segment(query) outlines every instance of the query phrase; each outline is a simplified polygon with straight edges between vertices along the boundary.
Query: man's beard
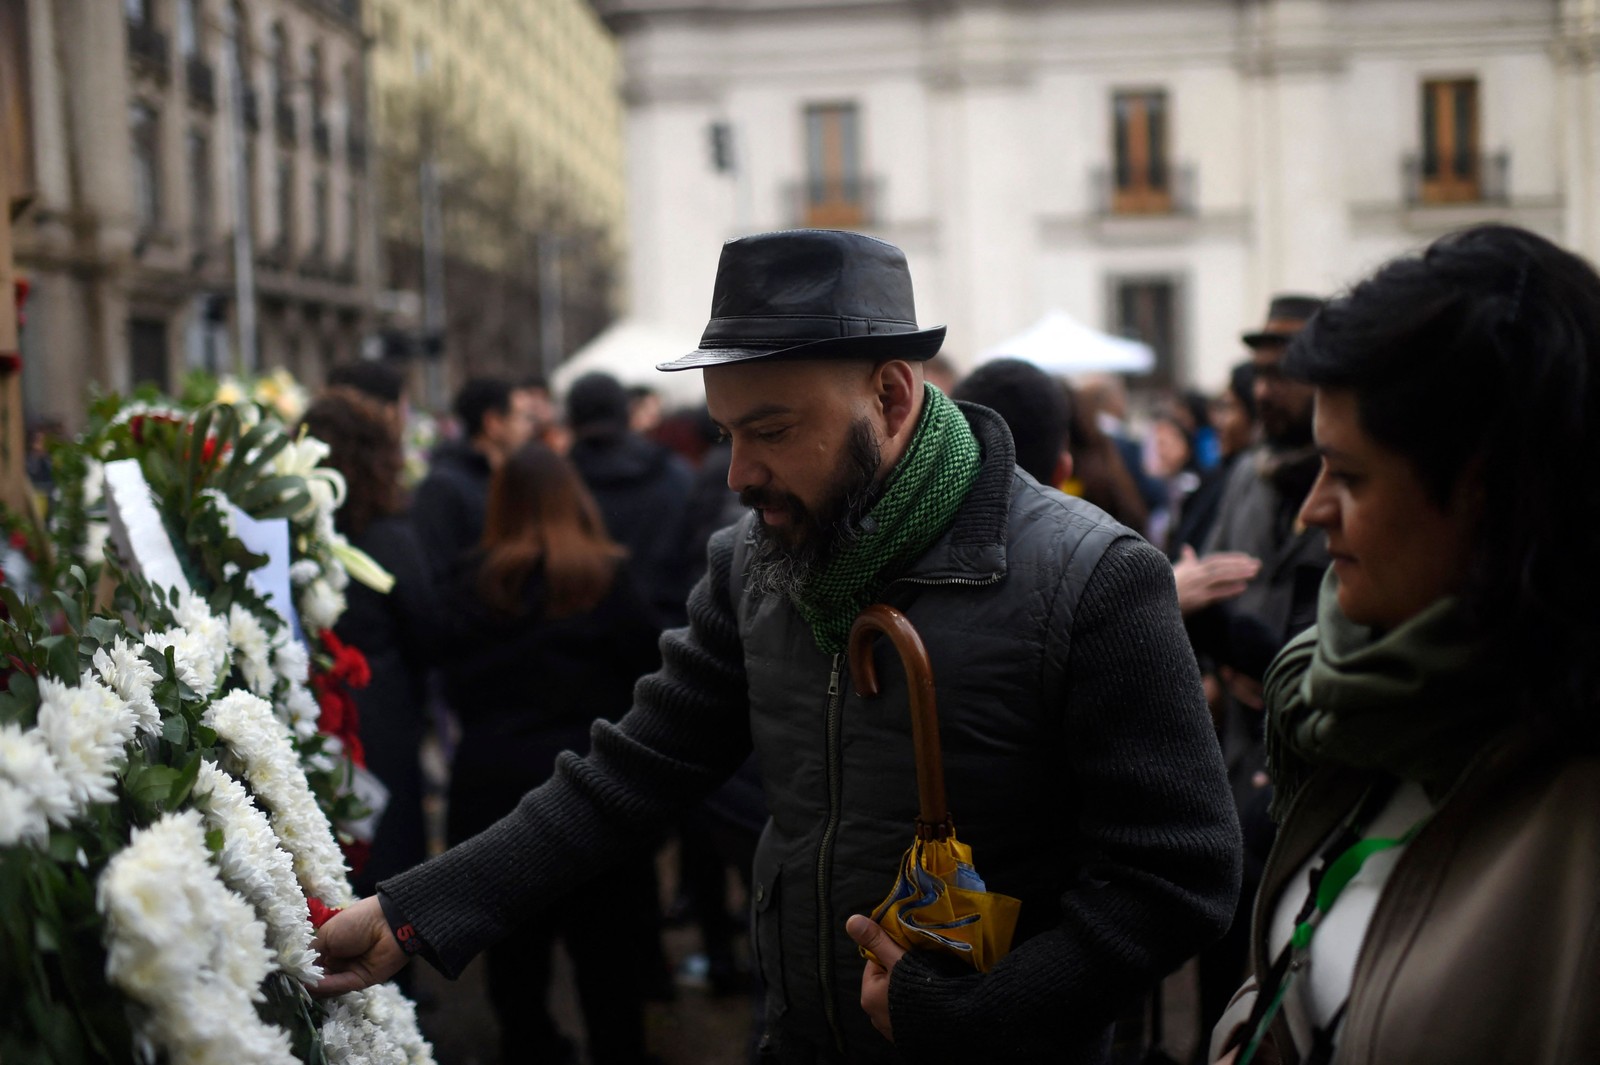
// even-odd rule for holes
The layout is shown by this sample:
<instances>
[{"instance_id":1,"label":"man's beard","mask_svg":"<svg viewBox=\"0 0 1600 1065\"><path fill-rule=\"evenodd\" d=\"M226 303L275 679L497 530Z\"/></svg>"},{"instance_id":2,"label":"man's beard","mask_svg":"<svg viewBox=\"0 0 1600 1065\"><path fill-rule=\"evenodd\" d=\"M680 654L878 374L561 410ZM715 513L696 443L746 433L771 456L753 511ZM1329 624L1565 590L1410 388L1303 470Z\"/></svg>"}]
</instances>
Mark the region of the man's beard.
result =
<instances>
[{"instance_id":1,"label":"man's beard","mask_svg":"<svg viewBox=\"0 0 1600 1065\"><path fill-rule=\"evenodd\" d=\"M749 487L739 494L740 504L752 508L778 506L785 511L789 523L772 528L760 519L755 524L755 548L746 581L757 593L795 597L841 550L862 536L861 520L877 501L879 490L876 480L881 464L881 449L870 421L862 419L853 423L837 466L830 480L831 490L813 510L791 494Z\"/></svg>"},{"instance_id":2,"label":"man's beard","mask_svg":"<svg viewBox=\"0 0 1600 1065\"><path fill-rule=\"evenodd\" d=\"M1286 410L1275 405L1262 404L1260 410L1263 440L1273 451L1285 451L1303 448L1313 443L1313 428L1310 410L1300 411Z\"/></svg>"}]
</instances>

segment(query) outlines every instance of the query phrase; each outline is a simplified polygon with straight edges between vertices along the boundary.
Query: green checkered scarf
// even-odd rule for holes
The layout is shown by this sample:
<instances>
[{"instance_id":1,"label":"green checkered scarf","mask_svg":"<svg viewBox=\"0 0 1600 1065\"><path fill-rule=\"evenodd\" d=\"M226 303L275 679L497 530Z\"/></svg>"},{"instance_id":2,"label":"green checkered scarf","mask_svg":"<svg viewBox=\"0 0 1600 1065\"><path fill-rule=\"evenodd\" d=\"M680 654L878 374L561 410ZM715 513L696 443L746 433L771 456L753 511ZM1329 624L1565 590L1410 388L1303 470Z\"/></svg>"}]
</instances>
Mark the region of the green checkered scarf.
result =
<instances>
[{"instance_id":1,"label":"green checkered scarf","mask_svg":"<svg viewBox=\"0 0 1600 1065\"><path fill-rule=\"evenodd\" d=\"M845 649L851 625L860 610L874 602L881 591L949 527L978 474L981 454L979 443L957 406L932 384L925 384L925 404L909 447L889 477L881 497L860 523L860 535L836 554L793 603L811 628L819 650L832 655Z\"/></svg>"}]
</instances>

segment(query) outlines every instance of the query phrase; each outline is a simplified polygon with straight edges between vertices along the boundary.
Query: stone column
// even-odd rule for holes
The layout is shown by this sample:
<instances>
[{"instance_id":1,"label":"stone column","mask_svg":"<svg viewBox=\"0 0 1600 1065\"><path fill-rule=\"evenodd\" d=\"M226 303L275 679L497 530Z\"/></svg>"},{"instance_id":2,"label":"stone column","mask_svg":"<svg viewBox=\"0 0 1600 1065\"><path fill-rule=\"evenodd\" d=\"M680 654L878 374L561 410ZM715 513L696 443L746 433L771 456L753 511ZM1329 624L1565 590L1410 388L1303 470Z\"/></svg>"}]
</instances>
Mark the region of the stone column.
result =
<instances>
[{"instance_id":1,"label":"stone column","mask_svg":"<svg viewBox=\"0 0 1600 1065\"><path fill-rule=\"evenodd\" d=\"M1554 47L1561 93L1564 198L1566 207L1565 243L1592 262L1600 262L1600 0L1561 0L1560 26Z\"/></svg>"},{"instance_id":2,"label":"stone column","mask_svg":"<svg viewBox=\"0 0 1600 1065\"><path fill-rule=\"evenodd\" d=\"M1328 0L1248 0L1242 13L1239 64L1246 81L1248 175L1253 183L1254 257L1248 304L1264 306L1271 292L1296 289L1321 294L1341 283L1347 232L1337 125L1338 84L1345 62L1337 43Z\"/></svg>"}]
</instances>

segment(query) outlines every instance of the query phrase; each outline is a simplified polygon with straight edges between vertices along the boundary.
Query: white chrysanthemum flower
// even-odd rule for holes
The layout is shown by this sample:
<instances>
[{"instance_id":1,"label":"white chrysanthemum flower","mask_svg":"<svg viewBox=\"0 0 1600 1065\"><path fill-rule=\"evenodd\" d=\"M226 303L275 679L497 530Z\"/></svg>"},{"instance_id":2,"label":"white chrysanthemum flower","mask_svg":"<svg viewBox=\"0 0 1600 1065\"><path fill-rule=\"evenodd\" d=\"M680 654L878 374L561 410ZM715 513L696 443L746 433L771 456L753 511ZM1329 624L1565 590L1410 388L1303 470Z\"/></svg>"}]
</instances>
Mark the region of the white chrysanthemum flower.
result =
<instances>
[{"instance_id":1,"label":"white chrysanthemum flower","mask_svg":"<svg viewBox=\"0 0 1600 1065\"><path fill-rule=\"evenodd\" d=\"M310 945L313 930L309 921L306 898L296 879L291 856L279 846L265 815L259 810L243 787L212 764L202 763L193 794L207 799L206 824L223 832L223 848L218 858L224 881L254 906L267 924L269 942L283 971L303 982L318 980L322 975Z\"/></svg>"},{"instance_id":2,"label":"white chrysanthemum flower","mask_svg":"<svg viewBox=\"0 0 1600 1065\"><path fill-rule=\"evenodd\" d=\"M305 893L319 897L335 908L347 905L355 899L345 878L346 866L327 819L311 791L285 725L275 716L270 705L247 692L234 691L209 705L201 720L216 731L242 766L244 779L270 814L270 822L283 848L293 857L296 875Z\"/></svg>"},{"instance_id":3,"label":"white chrysanthemum flower","mask_svg":"<svg viewBox=\"0 0 1600 1065\"><path fill-rule=\"evenodd\" d=\"M118 637L110 648L103 647L96 651L92 659L92 665L102 681L111 688L126 702L133 713L139 730L149 734L159 733L161 726L160 715L153 699L153 687L159 679L157 672L141 654L138 646Z\"/></svg>"},{"instance_id":4,"label":"white chrysanthemum flower","mask_svg":"<svg viewBox=\"0 0 1600 1065\"><path fill-rule=\"evenodd\" d=\"M168 632L144 634L144 644L161 652L171 647L179 677L188 687L201 696L208 696L215 690L218 680L217 667L212 649L201 636L178 627Z\"/></svg>"},{"instance_id":5,"label":"white chrysanthemum flower","mask_svg":"<svg viewBox=\"0 0 1600 1065\"><path fill-rule=\"evenodd\" d=\"M345 596L333 587L326 578L313 581L301 594L298 605L302 619L308 631L317 632L332 628L346 609Z\"/></svg>"},{"instance_id":6,"label":"white chrysanthemum flower","mask_svg":"<svg viewBox=\"0 0 1600 1065\"><path fill-rule=\"evenodd\" d=\"M21 842L44 842L48 837L50 824L65 825L76 812L69 784L38 730L24 730L16 724L0 725L0 846L11 846Z\"/></svg>"},{"instance_id":7,"label":"white chrysanthemum flower","mask_svg":"<svg viewBox=\"0 0 1600 1065\"><path fill-rule=\"evenodd\" d=\"M309 677L309 656L305 645L288 635L287 630L281 630L280 639L273 647L273 664L278 675L296 685L305 685Z\"/></svg>"},{"instance_id":8,"label":"white chrysanthemum flower","mask_svg":"<svg viewBox=\"0 0 1600 1065\"><path fill-rule=\"evenodd\" d=\"M41 699L38 715L38 729L68 785L73 801L81 806L94 802L111 802L114 796L115 771L125 757L124 748L136 730L136 715L116 693L92 677L85 677L78 687L71 687L44 676L37 681Z\"/></svg>"},{"instance_id":9,"label":"white chrysanthemum flower","mask_svg":"<svg viewBox=\"0 0 1600 1065\"><path fill-rule=\"evenodd\" d=\"M256 694L265 697L270 695L277 681L277 676L272 665L272 643L266 629L251 611L237 603L230 607L228 619L228 639L234 650L234 660L250 690Z\"/></svg>"},{"instance_id":10,"label":"white chrysanthemum flower","mask_svg":"<svg viewBox=\"0 0 1600 1065\"><path fill-rule=\"evenodd\" d=\"M287 723L297 738L303 741L317 735L321 712L320 707L310 690L302 684L292 684L283 701L280 719ZM315 768L333 768L318 766Z\"/></svg>"},{"instance_id":11,"label":"white chrysanthemum flower","mask_svg":"<svg viewBox=\"0 0 1600 1065\"><path fill-rule=\"evenodd\" d=\"M293 585L299 587L306 585L321 575L321 567L315 559L303 558L292 563L290 567L290 578Z\"/></svg>"},{"instance_id":12,"label":"white chrysanthemum flower","mask_svg":"<svg viewBox=\"0 0 1600 1065\"><path fill-rule=\"evenodd\" d=\"M224 886L210 862L200 813L191 810L169 815L147 829L135 830L127 847L113 857L97 885L97 903L105 919L108 980L148 1009L139 1034L161 1049L172 1062L255 1062L288 1065L294 1061L287 1033L261 1021L253 1005L264 997L260 986L274 967L265 942L266 929L245 901Z\"/></svg>"},{"instance_id":13,"label":"white chrysanthemum flower","mask_svg":"<svg viewBox=\"0 0 1600 1065\"><path fill-rule=\"evenodd\" d=\"M406 1065L434 1065L432 1047L423 1036L417 1021L414 1004L391 984L380 984L367 989L370 1016L375 1016L391 1040L404 1052Z\"/></svg>"}]
</instances>

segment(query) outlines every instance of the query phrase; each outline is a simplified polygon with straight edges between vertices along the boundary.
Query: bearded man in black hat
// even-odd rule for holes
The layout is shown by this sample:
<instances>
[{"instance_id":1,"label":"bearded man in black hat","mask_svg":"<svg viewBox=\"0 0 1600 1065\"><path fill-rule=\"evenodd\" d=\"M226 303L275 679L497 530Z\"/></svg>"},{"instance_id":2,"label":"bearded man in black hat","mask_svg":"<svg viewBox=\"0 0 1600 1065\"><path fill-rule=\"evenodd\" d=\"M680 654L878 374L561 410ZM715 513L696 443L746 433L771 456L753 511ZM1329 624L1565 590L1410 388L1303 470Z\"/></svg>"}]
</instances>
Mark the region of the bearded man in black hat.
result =
<instances>
[{"instance_id":1,"label":"bearded man in black hat","mask_svg":"<svg viewBox=\"0 0 1600 1065\"><path fill-rule=\"evenodd\" d=\"M894 246L859 234L803 230L731 240L722 250L710 321L698 350L661 369L703 369L710 413L733 444L728 482L753 513L711 539L708 571L689 597L689 626L662 637L663 668L637 685L634 709L617 725L597 724L589 757L563 756L555 777L496 827L398 878L321 929L327 993L386 977L417 951L452 976L483 946L627 852L730 774L754 747L771 812L753 867L754 949L768 993L763 1060L789 1063L925 1061L1101 1062L1119 1009L1226 929L1237 893L1240 840L1195 663L1179 618L1170 567L1159 552L1088 504L1063 496L1016 468L1006 423L985 407L955 404L923 380L922 363L940 349L944 328L917 328L906 261ZM867 917L892 884L919 809L905 680L899 668L879 668L885 697L867 701L849 689L845 641L855 615L877 601L899 608L924 637L936 674L947 791L990 890L1022 900L1014 950L986 973L923 951L903 952Z\"/></svg>"}]
</instances>

